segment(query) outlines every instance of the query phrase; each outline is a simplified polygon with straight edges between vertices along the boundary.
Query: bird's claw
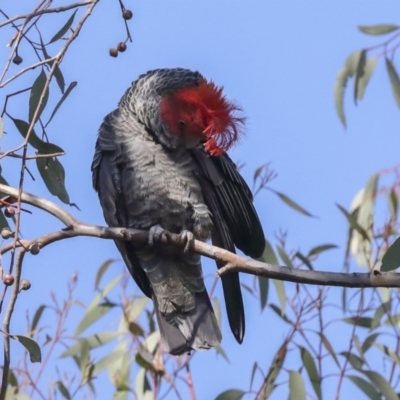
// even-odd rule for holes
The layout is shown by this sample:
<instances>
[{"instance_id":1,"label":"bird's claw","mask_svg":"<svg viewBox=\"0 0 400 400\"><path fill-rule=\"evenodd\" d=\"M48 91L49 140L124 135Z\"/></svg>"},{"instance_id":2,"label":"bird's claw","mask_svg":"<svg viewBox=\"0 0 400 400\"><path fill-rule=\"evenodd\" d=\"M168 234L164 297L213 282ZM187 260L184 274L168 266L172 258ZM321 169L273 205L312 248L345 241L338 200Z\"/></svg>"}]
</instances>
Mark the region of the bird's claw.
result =
<instances>
[{"instance_id":1,"label":"bird's claw","mask_svg":"<svg viewBox=\"0 0 400 400\"><path fill-rule=\"evenodd\" d=\"M184 243L185 244L184 248L184 252L186 253L189 252L191 245L195 244L194 243L195 238L192 232L188 230L185 230L180 233L179 238L182 244Z\"/></svg>"},{"instance_id":2,"label":"bird's claw","mask_svg":"<svg viewBox=\"0 0 400 400\"><path fill-rule=\"evenodd\" d=\"M149 246L153 246L156 243L160 241L163 235L169 239L170 235L169 231L165 230L161 225L158 224L153 226L149 229L148 240L148 242Z\"/></svg>"}]
</instances>

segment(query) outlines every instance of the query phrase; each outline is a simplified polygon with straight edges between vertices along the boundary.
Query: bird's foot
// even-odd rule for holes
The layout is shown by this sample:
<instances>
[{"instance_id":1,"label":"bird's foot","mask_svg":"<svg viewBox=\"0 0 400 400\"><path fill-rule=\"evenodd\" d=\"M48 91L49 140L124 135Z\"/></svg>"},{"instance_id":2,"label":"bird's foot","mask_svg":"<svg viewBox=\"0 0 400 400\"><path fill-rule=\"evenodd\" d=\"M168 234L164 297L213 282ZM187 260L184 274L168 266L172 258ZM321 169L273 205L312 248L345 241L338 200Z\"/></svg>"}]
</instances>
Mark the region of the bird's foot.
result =
<instances>
[{"instance_id":1,"label":"bird's foot","mask_svg":"<svg viewBox=\"0 0 400 400\"><path fill-rule=\"evenodd\" d=\"M179 238L182 244L184 244L184 251L185 253L189 252L191 246L193 246L195 238L194 234L190 231L188 230L184 230L179 234Z\"/></svg>"},{"instance_id":2,"label":"bird's foot","mask_svg":"<svg viewBox=\"0 0 400 400\"><path fill-rule=\"evenodd\" d=\"M149 229L148 240L148 242L149 246L153 246L155 244L160 241L163 235L168 239L170 236L170 232L164 229L161 225L158 224L153 226Z\"/></svg>"}]
</instances>

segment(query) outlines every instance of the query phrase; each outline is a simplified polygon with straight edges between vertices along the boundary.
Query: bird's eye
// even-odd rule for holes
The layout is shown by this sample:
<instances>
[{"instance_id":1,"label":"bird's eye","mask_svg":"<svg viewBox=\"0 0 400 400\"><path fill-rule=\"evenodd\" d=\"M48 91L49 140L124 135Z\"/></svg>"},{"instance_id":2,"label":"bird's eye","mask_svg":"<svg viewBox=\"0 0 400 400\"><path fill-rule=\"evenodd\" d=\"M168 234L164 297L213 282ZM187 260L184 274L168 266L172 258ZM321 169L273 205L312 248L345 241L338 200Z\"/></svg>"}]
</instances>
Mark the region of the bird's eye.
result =
<instances>
[{"instance_id":1,"label":"bird's eye","mask_svg":"<svg viewBox=\"0 0 400 400\"><path fill-rule=\"evenodd\" d=\"M180 128L184 128L186 126L186 122L184 120L180 120L179 122L179 126Z\"/></svg>"}]
</instances>

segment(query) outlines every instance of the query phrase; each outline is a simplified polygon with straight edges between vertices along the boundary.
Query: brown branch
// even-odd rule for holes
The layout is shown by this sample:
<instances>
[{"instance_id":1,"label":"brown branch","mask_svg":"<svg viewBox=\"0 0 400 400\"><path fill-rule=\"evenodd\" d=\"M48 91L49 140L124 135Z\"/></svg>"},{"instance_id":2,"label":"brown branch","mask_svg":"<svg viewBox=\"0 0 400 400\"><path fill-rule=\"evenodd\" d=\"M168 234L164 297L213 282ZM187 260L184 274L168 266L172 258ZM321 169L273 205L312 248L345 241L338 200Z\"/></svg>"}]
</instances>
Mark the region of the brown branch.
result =
<instances>
[{"instance_id":1,"label":"brown branch","mask_svg":"<svg viewBox=\"0 0 400 400\"><path fill-rule=\"evenodd\" d=\"M400 287L400 274L393 272L383 272L375 270L370 273L342 273L302 270L264 263L239 256L226 250L194 239L189 249L199 254L227 264L217 272L219 276L235 271L292 282L327 286L356 287ZM148 242L148 231L134 229L103 227L81 223L66 211L52 202L34 195L22 192L21 197L22 202L41 209L53 215L66 225L65 229L45 235L34 240L21 240L16 247L23 246L27 248L34 243L38 243L39 247L43 248L54 242L72 237L85 236L107 239L130 241L144 244ZM184 248L184 244L179 235L171 233L168 238L163 235L159 242L164 245L171 245ZM17 197L19 190L8 186L0 184L0 192L13 197ZM12 243L0 248L0 255L12 249Z\"/></svg>"},{"instance_id":2,"label":"brown branch","mask_svg":"<svg viewBox=\"0 0 400 400\"><path fill-rule=\"evenodd\" d=\"M78 3L74 3L66 6L62 6L50 9L42 10L28 14L16 16L7 20L2 23L0 23L0 28L13 22L20 19L27 19L27 21L37 16L50 13L57 13L67 11L71 9L91 4L95 2L97 0L90 0L81 2Z\"/></svg>"}]
</instances>

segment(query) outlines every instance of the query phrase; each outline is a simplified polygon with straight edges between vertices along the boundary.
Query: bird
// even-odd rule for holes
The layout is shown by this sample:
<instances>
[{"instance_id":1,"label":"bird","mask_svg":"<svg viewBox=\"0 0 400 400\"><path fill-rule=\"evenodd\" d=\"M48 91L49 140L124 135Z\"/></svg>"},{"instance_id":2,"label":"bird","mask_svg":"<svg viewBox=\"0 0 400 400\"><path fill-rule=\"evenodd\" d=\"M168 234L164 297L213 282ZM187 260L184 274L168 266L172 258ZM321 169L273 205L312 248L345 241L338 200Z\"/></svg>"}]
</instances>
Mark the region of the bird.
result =
<instances>
[{"instance_id":1,"label":"bird","mask_svg":"<svg viewBox=\"0 0 400 400\"><path fill-rule=\"evenodd\" d=\"M160 236L169 232L179 234L182 239L189 241L195 239L205 242L210 239L214 245L235 253L235 246L250 257L257 258L262 255L265 245L263 228L253 204L252 193L227 152L244 134L245 119L242 108L224 95L223 88L208 80L200 72L182 68L165 68L153 70L139 76L121 98L117 108L105 117L99 129L92 165L93 186L97 192L107 226L149 230L148 244L138 244L128 241L114 241L131 275L142 292L153 301L164 350L176 356L196 350L207 350L220 344L222 335L204 284L200 255L177 247L159 245ZM245 332L245 316L239 274L234 272L221 277L229 325L237 342L242 343ZM221 261L216 261L218 269L225 265Z\"/></svg>"}]
</instances>

